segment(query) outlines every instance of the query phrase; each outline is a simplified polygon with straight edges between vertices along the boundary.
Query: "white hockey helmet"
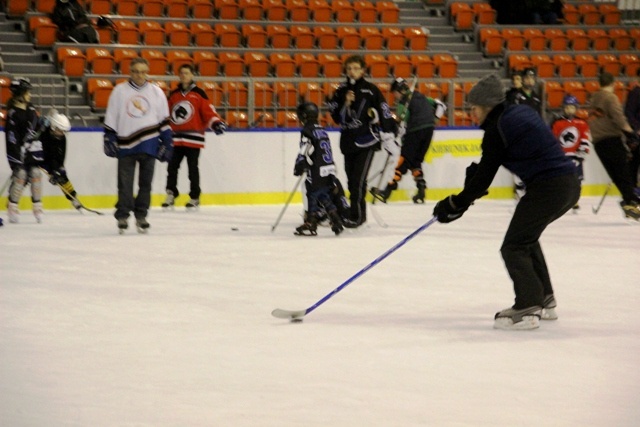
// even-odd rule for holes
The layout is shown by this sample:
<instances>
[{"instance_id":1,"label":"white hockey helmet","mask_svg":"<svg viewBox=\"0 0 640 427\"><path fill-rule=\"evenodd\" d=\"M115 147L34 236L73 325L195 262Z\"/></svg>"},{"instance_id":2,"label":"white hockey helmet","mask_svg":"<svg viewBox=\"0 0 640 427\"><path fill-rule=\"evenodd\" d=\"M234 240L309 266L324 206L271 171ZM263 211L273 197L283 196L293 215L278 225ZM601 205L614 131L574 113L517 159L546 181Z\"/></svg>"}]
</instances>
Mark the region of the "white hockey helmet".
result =
<instances>
[{"instance_id":1,"label":"white hockey helmet","mask_svg":"<svg viewBox=\"0 0 640 427\"><path fill-rule=\"evenodd\" d=\"M50 125L52 130L59 130L66 133L71 129L71 125L69 119L63 114L62 114L56 112L49 116Z\"/></svg>"}]
</instances>

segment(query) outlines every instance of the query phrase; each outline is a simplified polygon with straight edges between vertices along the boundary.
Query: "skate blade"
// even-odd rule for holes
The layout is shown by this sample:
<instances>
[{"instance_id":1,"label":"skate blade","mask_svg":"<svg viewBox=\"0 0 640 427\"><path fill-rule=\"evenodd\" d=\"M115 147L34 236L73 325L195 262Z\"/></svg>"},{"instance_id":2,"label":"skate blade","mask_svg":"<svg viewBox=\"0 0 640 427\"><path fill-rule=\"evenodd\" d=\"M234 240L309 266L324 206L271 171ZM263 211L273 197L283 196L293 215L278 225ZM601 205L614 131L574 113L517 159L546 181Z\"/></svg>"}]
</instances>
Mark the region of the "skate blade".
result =
<instances>
[{"instance_id":1,"label":"skate blade","mask_svg":"<svg viewBox=\"0 0 640 427\"><path fill-rule=\"evenodd\" d=\"M557 320L558 318L555 308L543 308L541 315L541 320Z\"/></svg>"},{"instance_id":2,"label":"skate blade","mask_svg":"<svg viewBox=\"0 0 640 427\"><path fill-rule=\"evenodd\" d=\"M539 317L534 315L529 316L523 316L523 320L514 324L512 319L508 317L502 317L494 320L494 329L509 330L530 330L539 328Z\"/></svg>"}]
</instances>

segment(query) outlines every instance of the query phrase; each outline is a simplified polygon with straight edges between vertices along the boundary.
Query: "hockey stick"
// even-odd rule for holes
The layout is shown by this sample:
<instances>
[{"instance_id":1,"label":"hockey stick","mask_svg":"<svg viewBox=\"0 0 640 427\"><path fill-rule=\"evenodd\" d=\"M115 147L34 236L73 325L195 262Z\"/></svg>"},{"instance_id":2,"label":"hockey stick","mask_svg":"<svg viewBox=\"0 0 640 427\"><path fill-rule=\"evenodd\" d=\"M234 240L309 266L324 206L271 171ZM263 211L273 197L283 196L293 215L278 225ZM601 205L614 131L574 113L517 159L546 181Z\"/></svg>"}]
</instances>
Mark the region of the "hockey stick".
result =
<instances>
[{"instance_id":1,"label":"hockey stick","mask_svg":"<svg viewBox=\"0 0 640 427\"><path fill-rule=\"evenodd\" d=\"M310 313L365 273L378 264L421 232L423 231L437 221L437 217L434 217L417 229L394 246L381 255L365 267L352 276L343 283L321 299L306 309L300 310L294 310L274 309L271 314L275 317L283 319L296 320L302 320L302 318Z\"/></svg>"},{"instance_id":2,"label":"hockey stick","mask_svg":"<svg viewBox=\"0 0 640 427\"><path fill-rule=\"evenodd\" d=\"M597 207L592 207L592 212L597 215L600 209L604 202L604 201L612 186L612 182L610 182L607 186L603 195Z\"/></svg>"},{"instance_id":3,"label":"hockey stick","mask_svg":"<svg viewBox=\"0 0 640 427\"><path fill-rule=\"evenodd\" d=\"M300 185L301 182L305 175L306 174L302 174L296 182L296 183L288 197L287 201L286 201L284 206L276 220L276 222L272 225L271 230L271 232L274 232L279 223L283 216L287 208L295 194L297 189Z\"/></svg>"},{"instance_id":4,"label":"hockey stick","mask_svg":"<svg viewBox=\"0 0 640 427\"><path fill-rule=\"evenodd\" d=\"M56 185L60 188L65 195L69 197L74 201L77 202L81 209L94 213L98 215L104 215L104 213L88 208L78 199L67 191L61 184L57 183ZM45 174L47 177L51 177L48 173L44 168L40 168Z\"/></svg>"}]
</instances>

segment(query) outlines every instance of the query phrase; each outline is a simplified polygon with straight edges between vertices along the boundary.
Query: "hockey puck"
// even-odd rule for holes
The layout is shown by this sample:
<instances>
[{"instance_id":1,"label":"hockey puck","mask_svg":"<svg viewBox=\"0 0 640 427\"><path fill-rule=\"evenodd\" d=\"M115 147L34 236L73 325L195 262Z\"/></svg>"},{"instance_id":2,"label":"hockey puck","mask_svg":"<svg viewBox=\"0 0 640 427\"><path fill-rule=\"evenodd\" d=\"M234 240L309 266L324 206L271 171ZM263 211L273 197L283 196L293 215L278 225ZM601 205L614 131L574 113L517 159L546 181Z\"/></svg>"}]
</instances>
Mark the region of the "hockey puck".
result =
<instances>
[{"instance_id":1,"label":"hockey puck","mask_svg":"<svg viewBox=\"0 0 640 427\"><path fill-rule=\"evenodd\" d=\"M231 230L234 231L239 231L239 228L235 227L231 227Z\"/></svg>"}]
</instances>

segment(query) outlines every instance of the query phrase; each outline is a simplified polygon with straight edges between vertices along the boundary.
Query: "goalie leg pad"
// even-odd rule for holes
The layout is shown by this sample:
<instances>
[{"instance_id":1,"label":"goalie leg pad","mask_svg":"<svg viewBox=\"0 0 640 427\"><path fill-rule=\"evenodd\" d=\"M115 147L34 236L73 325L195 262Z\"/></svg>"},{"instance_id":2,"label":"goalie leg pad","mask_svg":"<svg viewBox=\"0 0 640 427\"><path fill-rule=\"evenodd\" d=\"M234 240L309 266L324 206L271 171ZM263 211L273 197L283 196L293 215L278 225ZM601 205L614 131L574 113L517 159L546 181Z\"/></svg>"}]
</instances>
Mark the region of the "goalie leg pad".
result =
<instances>
[{"instance_id":1,"label":"goalie leg pad","mask_svg":"<svg viewBox=\"0 0 640 427\"><path fill-rule=\"evenodd\" d=\"M17 204L21 198L27 179L27 173L24 168L18 167L20 168L14 168L11 179L11 183L9 189L9 201L12 203Z\"/></svg>"},{"instance_id":2,"label":"goalie leg pad","mask_svg":"<svg viewBox=\"0 0 640 427\"><path fill-rule=\"evenodd\" d=\"M42 195L42 174L40 168L36 167L30 167L28 174L28 179L31 186L32 201L35 203L40 202Z\"/></svg>"}]
</instances>

